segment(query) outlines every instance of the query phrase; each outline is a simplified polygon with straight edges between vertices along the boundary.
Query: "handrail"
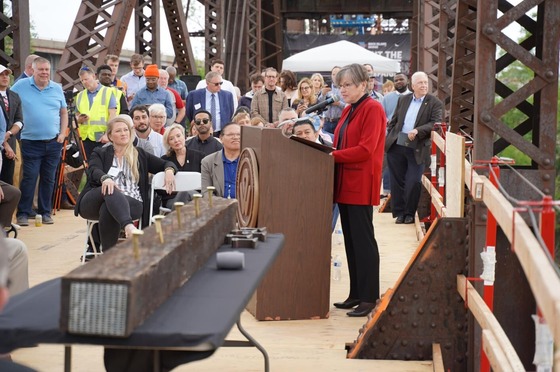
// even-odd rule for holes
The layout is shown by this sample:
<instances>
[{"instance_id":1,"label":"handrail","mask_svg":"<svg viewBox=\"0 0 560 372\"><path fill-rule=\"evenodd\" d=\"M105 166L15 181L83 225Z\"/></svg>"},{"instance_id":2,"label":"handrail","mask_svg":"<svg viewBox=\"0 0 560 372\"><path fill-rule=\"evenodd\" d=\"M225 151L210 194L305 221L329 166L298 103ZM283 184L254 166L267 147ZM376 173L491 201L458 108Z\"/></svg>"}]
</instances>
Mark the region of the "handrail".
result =
<instances>
[{"instance_id":1,"label":"handrail","mask_svg":"<svg viewBox=\"0 0 560 372\"><path fill-rule=\"evenodd\" d=\"M509 241L524 271L538 306L547 322L556 345L556 349L560 349L560 278L551 264L544 250L530 228L502 193L484 176L477 174L468 160L464 158L465 183L475 200L482 201L493 215ZM423 180L423 184L429 191L434 204L440 215L444 216L445 207L436 201L441 200L441 195ZM432 140L441 151L445 151L445 141L437 132L432 132ZM556 352L555 357L555 365L560 367L560 352ZM453 187L447 180L446 187Z\"/></svg>"}]
</instances>

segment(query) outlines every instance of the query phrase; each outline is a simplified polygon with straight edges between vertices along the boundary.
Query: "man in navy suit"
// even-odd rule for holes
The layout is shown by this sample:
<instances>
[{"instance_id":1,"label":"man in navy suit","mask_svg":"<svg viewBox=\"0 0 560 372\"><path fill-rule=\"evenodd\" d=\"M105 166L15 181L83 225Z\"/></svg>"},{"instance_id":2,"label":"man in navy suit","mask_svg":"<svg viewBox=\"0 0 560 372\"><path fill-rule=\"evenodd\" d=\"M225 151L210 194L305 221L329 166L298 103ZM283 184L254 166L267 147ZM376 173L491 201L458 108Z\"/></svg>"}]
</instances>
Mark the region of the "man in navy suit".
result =
<instances>
[{"instance_id":1,"label":"man in navy suit","mask_svg":"<svg viewBox=\"0 0 560 372\"><path fill-rule=\"evenodd\" d=\"M213 136L218 137L223 126L230 122L234 112L233 101L233 97L231 93L220 89L223 83L222 78L220 74L214 71L207 73L205 79L207 84L206 88L198 89L193 91L188 94L186 103L187 111L187 116L191 122L194 118L194 114L201 109L208 111L211 115L213 127Z\"/></svg>"},{"instance_id":2,"label":"man in navy suit","mask_svg":"<svg viewBox=\"0 0 560 372\"><path fill-rule=\"evenodd\" d=\"M442 118L443 104L439 99L428 93L429 83L427 74L423 72L415 72L411 78L413 94L403 95L399 98L395 112L387 126L387 134L385 148L387 155L387 162L391 175L391 208L397 224L413 224L421 192L421 179L425 166L429 166L431 146L431 133L436 122L441 122Z\"/></svg>"}]
</instances>

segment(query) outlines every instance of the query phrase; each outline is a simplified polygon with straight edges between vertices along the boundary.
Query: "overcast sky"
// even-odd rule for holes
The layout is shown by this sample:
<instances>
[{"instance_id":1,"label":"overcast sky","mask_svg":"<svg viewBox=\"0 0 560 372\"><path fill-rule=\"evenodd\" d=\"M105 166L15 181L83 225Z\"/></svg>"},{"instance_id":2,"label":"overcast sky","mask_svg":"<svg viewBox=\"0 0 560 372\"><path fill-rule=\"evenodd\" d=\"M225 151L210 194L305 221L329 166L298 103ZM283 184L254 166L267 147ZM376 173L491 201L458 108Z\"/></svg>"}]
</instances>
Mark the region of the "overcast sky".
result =
<instances>
[{"instance_id":1,"label":"overcast sky","mask_svg":"<svg viewBox=\"0 0 560 372\"><path fill-rule=\"evenodd\" d=\"M80 0L29 0L30 12L31 21L39 38L44 39L50 39L58 41L67 41L69 35L81 2ZM160 38L162 53L172 55L173 53L171 38L168 31L166 19L162 9L160 13L161 17L162 27ZM134 50L134 22L132 20L125 38L123 48L126 49ZM204 58L203 54L204 42L203 38L190 38L196 58ZM198 31L201 20L188 21L189 31ZM194 3L200 4L196 0Z\"/></svg>"}]
</instances>

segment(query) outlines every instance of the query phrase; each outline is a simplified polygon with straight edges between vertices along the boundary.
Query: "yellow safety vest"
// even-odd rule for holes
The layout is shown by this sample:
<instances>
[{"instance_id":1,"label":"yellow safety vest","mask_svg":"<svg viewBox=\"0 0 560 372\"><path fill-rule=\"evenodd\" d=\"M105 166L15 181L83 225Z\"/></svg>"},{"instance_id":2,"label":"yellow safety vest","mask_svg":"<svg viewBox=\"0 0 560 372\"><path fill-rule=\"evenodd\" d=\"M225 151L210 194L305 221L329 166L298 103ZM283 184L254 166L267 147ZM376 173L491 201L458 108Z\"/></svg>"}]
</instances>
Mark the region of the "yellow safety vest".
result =
<instances>
[{"instance_id":1,"label":"yellow safety vest","mask_svg":"<svg viewBox=\"0 0 560 372\"><path fill-rule=\"evenodd\" d=\"M109 115L108 110L108 106L112 93L109 87L102 86L94 98L91 107L87 95L87 88L78 93L76 100L76 107L79 113L88 115L89 119L88 122L79 125L79 131L81 139L84 140L88 139L92 141L96 141L102 134L106 132L108 119ZM97 135L97 139L96 138L96 133L102 133Z\"/></svg>"},{"instance_id":2,"label":"yellow safety vest","mask_svg":"<svg viewBox=\"0 0 560 372\"><path fill-rule=\"evenodd\" d=\"M117 87L114 86L112 87L113 93L115 97L117 107L116 108L116 115L119 115L121 112L121 97L124 94L122 90Z\"/></svg>"}]
</instances>

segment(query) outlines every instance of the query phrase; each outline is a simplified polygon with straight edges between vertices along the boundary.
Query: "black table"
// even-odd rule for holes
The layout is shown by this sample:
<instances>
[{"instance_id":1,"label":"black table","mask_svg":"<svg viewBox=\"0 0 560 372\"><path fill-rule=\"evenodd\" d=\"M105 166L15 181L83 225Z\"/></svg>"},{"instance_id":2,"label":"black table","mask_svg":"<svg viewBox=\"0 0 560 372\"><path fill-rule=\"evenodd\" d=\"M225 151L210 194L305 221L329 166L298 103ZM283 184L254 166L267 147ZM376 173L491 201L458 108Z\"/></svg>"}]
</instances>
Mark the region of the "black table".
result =
<instances>
[{"instance_id":1,"label":"black table","mask_svg":"<svg viewBox=\"0 0 560 372\"><path fill-rule=\"evenodd\" d=\"M19 348L35 346L42 343L67 345L65 356L65 371L70 369L71 344L103 345L107 348L149 350L154 369L158 370L163 365L167 368L208 357L221 346L256 346L265 356L265 369L268 369L268 357L265 350L241 328L239 317L264 275L279 253L285 241L282 234L270 234L265 242L259 242L256 249L235 249L245 254L245 269L234 271L216 269L216 255L212 256L204 267L199 270L186 284L181 287L127 338L116 338L74 335L63 332L59 329L61 279L57 278L34 287L12 298L0 316L0 353L7 353ZM226 341L225 337L236 322L242 334L250 341ZM222 246L219 251L232 250L227 246ZM107 351L105 357L107 363Z\"/></svg>"}]
</instances>

